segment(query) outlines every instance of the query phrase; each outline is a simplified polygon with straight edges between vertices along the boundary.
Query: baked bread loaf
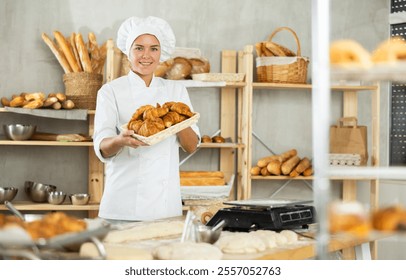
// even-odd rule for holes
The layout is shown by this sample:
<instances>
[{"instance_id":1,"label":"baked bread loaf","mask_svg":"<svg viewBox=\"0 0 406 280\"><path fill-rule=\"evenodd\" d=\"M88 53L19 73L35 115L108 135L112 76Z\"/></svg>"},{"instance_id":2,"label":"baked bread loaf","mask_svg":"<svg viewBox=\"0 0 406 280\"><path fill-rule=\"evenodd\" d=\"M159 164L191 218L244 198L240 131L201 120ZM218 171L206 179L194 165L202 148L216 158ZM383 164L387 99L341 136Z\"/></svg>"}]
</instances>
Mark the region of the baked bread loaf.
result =
<instances>
[{"instance_id":1,"label":"baked bread loaf","mask_svg":"<svg viewBox=\"0 0 406 280\"><path fill-rule=\"evenodd\" d=\"M368 68L372 66L371 56L369 52L361 45L357 42L353 40L348 39L346 40L338 40L331 43L330 48L330 64L335 65L349 67L357 67Z\"/></svg>"},{"instance_id":2,"label":"baked bread loaf","mask_svg":"<svg viewBox=\"0 0 406 280\"><path fill-rule=\"evenodd\" d=\"M68 62L73 72L80 72L81 69L78 64L75 57L73 52L70 46L70 42L69 44L66 39L62 34L62 33L58 31L54 31L53 33L56 40L60 48Z\"/></svg>"},{"instance_id":3,"label":"baked bread loaf","mask_svg":"<svg viewBox=\"0 0 406 280\"><path fill-rule=\"evenodd\" d=\"M161 77L165 78L166 76L167 71L169 70L174 63L174 59L170 59L160 63L159 64L156 69L154 73L155 76L157 77Z\"/></svg>"},{"instance_id":4,"label":"baked bread loaf","mask_svg":"<svg viewBox=\"0 0 406 280\"><path fill-rule=\"evenodd\" d=\"M212 143L212 140L210 136L208 135L203 135L201 138L201 142L204 143Z\"/></svg>"},{"instance_id":5,"label":"baked bread loaf","mask_svg":"<svg viewBox=\"0 0 406 280\"><path fill-rule=\"evenodd\" d=\"M43 40L50 49L62 67L65 73L71 73L72 71L72 69L70 65L65 57L63 53L53 41L49 38L47 34L43 33L42 34L42 38Z\"/></svg>"},{"instance_id":6,"label":"baked bread loaf","mask_svg":"<svg viewBox=\"0 0 406 280\"><path fill-rule=\"evenodd\" d=\"M217 143L225 143L225 140L222 136L218 135L219 136L215 136L212 138L212 142Z\"/></svg>"},{"instance_id":7,"label":"baked bread loaf","mask_svg":"<svg viewBox=\"0 0 406 280\"><path fill-rule=\"evenodd\" d=\"M366 236L369 232L371 227L368 215L367 215L365 210L361 203L356 201L335 201L330 204L329 209L329 229L331 233L335 233L344 232L355 235L361 237Z\"/></svg>"},{"instance_id":8,"label":"baked bread loaf","mask_svg":"<svg viewBox=\"0 0 406 280\"><path fill-rule=\"evenodd\" d=\"M166 73L166 78L168 79L175 80L179 80L188 78L191 74L192 68L192 66L188 59L181 57L176 57L175 59L174 57L174 62Z\"/></svg>"},{"instance_id":9,"label":"baked bread loaf","mask_svg":"<svg viewBox=\"0 0 406 280\"><path fill-rule=\"evenodd\" d=\"M190 58L189 61L191 63L192 67L191 74L209 73L210 71L210 64L208 60L206 59L194 58Z\"/></svg>"}]
</instances>

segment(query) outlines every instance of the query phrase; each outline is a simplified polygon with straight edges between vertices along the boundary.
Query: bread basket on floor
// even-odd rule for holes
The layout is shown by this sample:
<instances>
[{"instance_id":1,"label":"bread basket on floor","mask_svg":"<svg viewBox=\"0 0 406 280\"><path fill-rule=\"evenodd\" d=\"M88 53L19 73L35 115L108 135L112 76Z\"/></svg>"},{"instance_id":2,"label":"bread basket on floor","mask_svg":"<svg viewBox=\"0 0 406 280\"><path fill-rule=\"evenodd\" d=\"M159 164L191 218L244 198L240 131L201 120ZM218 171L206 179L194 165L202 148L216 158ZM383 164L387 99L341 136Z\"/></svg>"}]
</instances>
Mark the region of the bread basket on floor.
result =
<instances>
[{"instance_id":1,"label":"bread basket on floor","mask_svg":"<svg viewBox=\"0 0 406 280\"><path fill-rule=\"evenodd\" d=\"M293 30L288 27L282 27L278 28L269 36L268 41L272 42L273 37L279 32L284 30L288 31L293 35L297 45L297 51L296 56L265 56L256 58L256 62L257 78L258 82L281 83L297 83L302 84L306 83L307 77L307 70L309 59L301 56L301 49L299 40L296 34Z\"/></svg>"}]
</instances>

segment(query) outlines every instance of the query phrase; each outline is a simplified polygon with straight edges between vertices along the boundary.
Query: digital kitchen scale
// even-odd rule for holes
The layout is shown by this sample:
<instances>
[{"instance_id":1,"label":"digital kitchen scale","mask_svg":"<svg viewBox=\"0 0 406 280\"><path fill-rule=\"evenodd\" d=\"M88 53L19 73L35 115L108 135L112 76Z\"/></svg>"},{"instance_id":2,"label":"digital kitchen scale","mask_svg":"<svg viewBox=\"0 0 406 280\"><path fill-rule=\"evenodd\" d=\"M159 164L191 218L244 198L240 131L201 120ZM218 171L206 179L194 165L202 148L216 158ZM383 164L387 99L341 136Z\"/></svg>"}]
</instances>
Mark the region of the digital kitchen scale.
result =
<instances>
[{"instance_id":1,"label":"digital kitchen scale","mask_svg":"<svg viewBox=\"0 0 406 280\"><path fill-rule=\"evenodd\" d=\"M245 200L224 202L224 204L231 205L232 207L220 209L207 223L208 226L214 226L224 221L223 229L230 231L241 231L245 232L262 229L267 230L280 231L286 229L296 229L307 228L309 224L315 223L316 214L314 206L307 205L313 201L276 199L253 199L251 200Z\"/></svg>"}]
</instances>

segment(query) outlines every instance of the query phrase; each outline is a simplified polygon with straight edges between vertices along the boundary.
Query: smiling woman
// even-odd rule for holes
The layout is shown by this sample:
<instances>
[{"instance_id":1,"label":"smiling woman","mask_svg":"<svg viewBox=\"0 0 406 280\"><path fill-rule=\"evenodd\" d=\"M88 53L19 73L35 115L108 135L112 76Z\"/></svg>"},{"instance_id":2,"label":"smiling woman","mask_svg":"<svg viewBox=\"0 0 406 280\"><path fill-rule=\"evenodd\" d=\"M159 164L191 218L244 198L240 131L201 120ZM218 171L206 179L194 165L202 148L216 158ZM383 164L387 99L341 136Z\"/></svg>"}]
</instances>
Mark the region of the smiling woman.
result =
<instances>
[{"instance_id":1,"label":"smiling woman","mask_svg":"<svg viewBox=\"0 0 406 280\"><path fill-rule=\"evenodd\" d=\"M186 88L181 84L155 76L154 73L160 62L168 59L175 47L175 37L171 28L167 22L162 19L154 17L141 18L133 17L123 22L118 31L117 46L127 56L131 71L126 75L104 85L98 92L93 140L95 152L101 161L106 162L106 184L100 205L99 216L112 222L152 220L182 215L179 170L179 147L190 153L195 151L199 142L199 130L195 123L189 125L152 146L133 137L135 130L123 130L119 133L121 127L131 119L137 108L172 102L180 102L187 105L193 113L193 108ZM158 121L159 116L150 116L152 122Z\"/></svg>"}]
</instances>

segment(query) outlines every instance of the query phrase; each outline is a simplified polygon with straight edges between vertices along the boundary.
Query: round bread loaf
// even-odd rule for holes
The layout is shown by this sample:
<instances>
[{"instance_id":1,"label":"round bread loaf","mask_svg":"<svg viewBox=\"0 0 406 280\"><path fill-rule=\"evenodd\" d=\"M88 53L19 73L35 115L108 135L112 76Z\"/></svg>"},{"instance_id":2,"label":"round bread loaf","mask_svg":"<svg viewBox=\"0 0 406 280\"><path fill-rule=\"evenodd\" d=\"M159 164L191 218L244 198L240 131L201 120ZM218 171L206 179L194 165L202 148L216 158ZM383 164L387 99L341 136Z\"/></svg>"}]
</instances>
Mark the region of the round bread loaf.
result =
<instances>
[{"instance_id":1,"label":"round bread loaf","mask_svg":"<svg viewBox=\"0 0 406 280\"><path fill-rule=\"evenodd\" d=\"M192 66L188 59L181 57L176 57L175 59L174 57L174 62L171 67L167 70L166 74L166 78L172 80L179 80L188 78L191 74L192 68Z\"/></svg>"}]
</instances>

